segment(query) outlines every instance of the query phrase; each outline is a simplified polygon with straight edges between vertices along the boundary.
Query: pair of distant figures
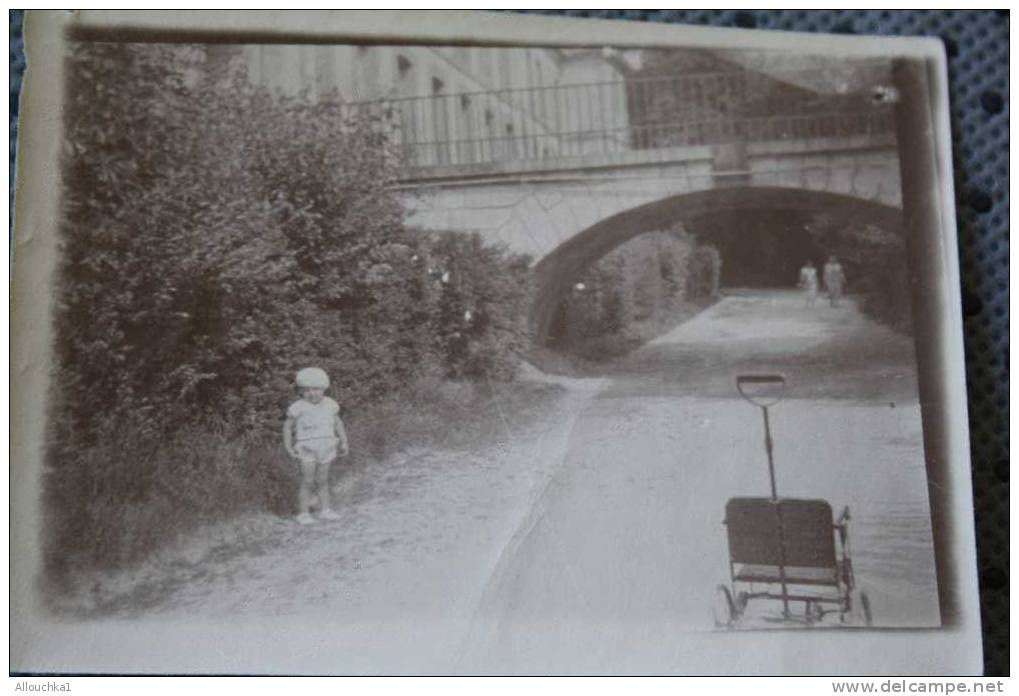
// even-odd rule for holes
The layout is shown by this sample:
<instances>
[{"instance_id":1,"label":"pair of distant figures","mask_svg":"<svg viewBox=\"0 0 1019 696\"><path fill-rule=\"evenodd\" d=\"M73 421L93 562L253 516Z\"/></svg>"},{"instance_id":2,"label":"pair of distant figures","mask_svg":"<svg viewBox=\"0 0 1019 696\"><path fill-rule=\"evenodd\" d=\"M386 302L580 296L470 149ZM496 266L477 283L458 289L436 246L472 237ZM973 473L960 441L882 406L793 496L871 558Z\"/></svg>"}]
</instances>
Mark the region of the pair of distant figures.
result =
<instances>
[{"instance_id":1,"label":"pair of distant figures","mask_svg":"<svg viewBox=\"0 0 1019 696\"><path fill-rule=\"evenodd\" d=\"M830 256L823 269L823 281L832 307L838 307L843 294L846 281L845 274L841 265L835 256ZM814 306L819 292L819 286L818 271L811 260L807 260L805 266L800 270L798 285L805 293L807 306Z\"/></svg>"}]
</instances>

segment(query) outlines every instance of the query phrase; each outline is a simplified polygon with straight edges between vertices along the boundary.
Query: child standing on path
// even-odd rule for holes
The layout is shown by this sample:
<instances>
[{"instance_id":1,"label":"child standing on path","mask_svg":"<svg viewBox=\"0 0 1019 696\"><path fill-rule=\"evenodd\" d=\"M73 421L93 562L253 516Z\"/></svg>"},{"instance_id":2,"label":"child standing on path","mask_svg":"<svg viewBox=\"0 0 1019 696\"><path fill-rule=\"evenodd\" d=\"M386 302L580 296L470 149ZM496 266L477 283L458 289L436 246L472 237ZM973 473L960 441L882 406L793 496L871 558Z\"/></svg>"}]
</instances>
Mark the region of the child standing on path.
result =
<instances>
[{"instance_id":1,"label":"child standing on path","mask_svg":"<svg viewBox=\"0 0 1019 696\"><path fill-rule=\"evenodd\" d=\"M329 377L322 369L309 367L298 371L296 378L296 384L301 398L289 407L283 430L284 447L289 455L299 461L301 469L301 482L299 492L297 521L305 525L315 523L310 511L312 498L316 488L320 506L320 518L334 521L339 517L331 508L329 477L332 465L338 454L345 457L350 451L344 426L339 416L339 406L332 398L325 396L325 391L329 386Z\"/></svg>"}]
</instances>

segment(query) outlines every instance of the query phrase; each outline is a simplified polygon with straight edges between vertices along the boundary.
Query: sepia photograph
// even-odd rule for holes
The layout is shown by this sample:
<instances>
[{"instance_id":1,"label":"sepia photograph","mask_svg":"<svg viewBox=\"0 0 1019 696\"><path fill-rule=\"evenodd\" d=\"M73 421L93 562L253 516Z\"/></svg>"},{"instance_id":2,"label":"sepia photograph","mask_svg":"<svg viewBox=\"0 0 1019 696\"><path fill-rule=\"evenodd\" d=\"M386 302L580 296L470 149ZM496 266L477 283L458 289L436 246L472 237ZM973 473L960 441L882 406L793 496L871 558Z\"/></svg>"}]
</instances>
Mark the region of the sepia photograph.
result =
<instances>
[{"instance_id":1,"label":"sepia photograph","mask_svg":"<svg viewBox=\"0 0 1019 696\"><path fill-rule=\"evenodd\" d=\"M558 674L922 672L927 662L905 659L911 642L928 640L957 660L941 666L964 673L980 661L967 454L949 425L962 377L956 260L934 256L955 243L938 102L943 99L941 51L841 48L707 36L695 41L596 41L335 40L314 36L143 30L85 18L60 24L58 139L37 146L54 152L50 271L31 280L45 297L37 419L24 448L38 458L21 525L33 551L11 559L31 601L12 610L12 670L109 673Z\"/></svg>"}]
</instances>

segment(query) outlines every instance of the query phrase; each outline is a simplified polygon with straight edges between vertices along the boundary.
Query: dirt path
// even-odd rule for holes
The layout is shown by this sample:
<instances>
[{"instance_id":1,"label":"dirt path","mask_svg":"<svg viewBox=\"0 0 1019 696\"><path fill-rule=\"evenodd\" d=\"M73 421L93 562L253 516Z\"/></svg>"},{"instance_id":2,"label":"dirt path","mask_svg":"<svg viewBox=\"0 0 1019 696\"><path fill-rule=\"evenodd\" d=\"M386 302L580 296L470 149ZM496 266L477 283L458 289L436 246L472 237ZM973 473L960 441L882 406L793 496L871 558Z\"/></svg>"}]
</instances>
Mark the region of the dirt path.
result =
<instances>
[{"instance_id":1,"label":"dirt path","mask_svg":"<svg viewBox=\"0 0 1019 696\"><path fill-rule=\"evenodd\" d=\"M301 672L307 659L320 666L324 654L337 656L329 671L352 673L413 673L451 667L485 587L506 546L563 460L575 418L604 385L600 379L560 379L532 373L529 378L560 382L564 387L542 421L520 428L512 413L504 414L505 436L481 451L409 450L342 481L334 490L341 519L305 528L290 520L261 515L209 529L189 547L173 548L135 570L104 577L91 608L105 629L92 634L113 641L104 655L94 642L102 670L165 670L175 663L190 671L203 662L218 655L238 671L263 671L258 652L249 653L251 645L223 644L211 637L223 626L253 625L275 637L300 634L297 644L307 646L308 632L323 631L324 638L311 640L319 648L306 653L284 644L270 648L274 670L291 663ZM132 625L158 626L157 633L190 626L192 632L199 621L213 623L167 657L170 662L153 662L144 636L115 646L120 628L131 632ZM86 621L54 624L55 635L80 645L78 631L98 624Z\"/></svg>"},{"instance_id":2,"label":"dirt path","mask_svg":"<svg viewBox=\"0 0 1019 696\"><path fill-rule=\"evenodd\" d=\"M576 381L552 411L553 417L478 452L410 450L361 475L372 479L370 486L358 493L356 479L347 479L335 492L341 519L303 528L289 520L278 520L274 533L260 537L256 543L225 547L221 556L204 559L167 605L152 608L157 612L190 613L207 616L306 614L312 612L346 621L378 621L412 615L442 632L467 620L480 598L478 593L510 537L563 457L575 416L598 389L598 380Z\"/></svg>"},{"instance_id":3,"label":"dirt path","mask_svg":"<svg viewBox=\"0 0 1019 696\"><path fill-rule=\"evenodd\" d=\"M850 298L834 309L821 299L814 307L805 307L800 294L792 291L736 290L707 310L610 367L607 375L613 378L613 395L690 395L725 398L733 396L733 375L739 372L775 371L788 376L788 399L845 399L866 403L917 400L915 354L912 339L875 322L863 315Z\"/></svg>"}]
</instances>

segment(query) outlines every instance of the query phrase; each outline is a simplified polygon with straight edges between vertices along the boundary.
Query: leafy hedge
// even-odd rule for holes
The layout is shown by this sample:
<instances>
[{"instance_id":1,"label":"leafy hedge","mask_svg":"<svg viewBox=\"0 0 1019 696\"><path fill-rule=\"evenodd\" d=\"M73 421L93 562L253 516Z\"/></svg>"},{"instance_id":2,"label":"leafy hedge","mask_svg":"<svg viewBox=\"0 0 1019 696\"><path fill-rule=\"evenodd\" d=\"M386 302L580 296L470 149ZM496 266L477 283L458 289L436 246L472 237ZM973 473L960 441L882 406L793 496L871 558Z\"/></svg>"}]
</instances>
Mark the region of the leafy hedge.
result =
<instances>
[{"instance_id":1,"label":"leafy hedge","mask_svg":"<svg viewBox=\"0 0 1019 696\"><path fill-rule=\"evenodd\" d=\"M631 349L688 313L690 304L715 296L718 291L722 258L714 247L698 244L695 239L680 228L641 235L619 246L587 270L559 308L550 345L588 359L601 359L615 357Z\"/></svg>"},{"instance_id":2,"label":"leafy hedge","mask_svg":"<svg viewBox=\"0 0 1019 696\"><path fill-rule=\"evenodd\" d=\"M402 164L390 145L384 115L351 117L336 98L312 102L262 91L204 50L191 47L90 43L76 45L68 63L63 248L56 330L56 361L46 495L51 518L49 558L108 564L136 557L151 545L138 540L160 531L152 511L203 520L243 508L280 507L282 479L273 472L283 409L293 398L292 375L301 365L318 364L332 375L338 400L350 413L392 399L422 376L507 380L526 337L524 318L527 260L484 245L475 236L429 235L407 228L400 202L390 187ZM114 536L133 533L136 542L116 541Z\"/></svg>"}]
</instances>

